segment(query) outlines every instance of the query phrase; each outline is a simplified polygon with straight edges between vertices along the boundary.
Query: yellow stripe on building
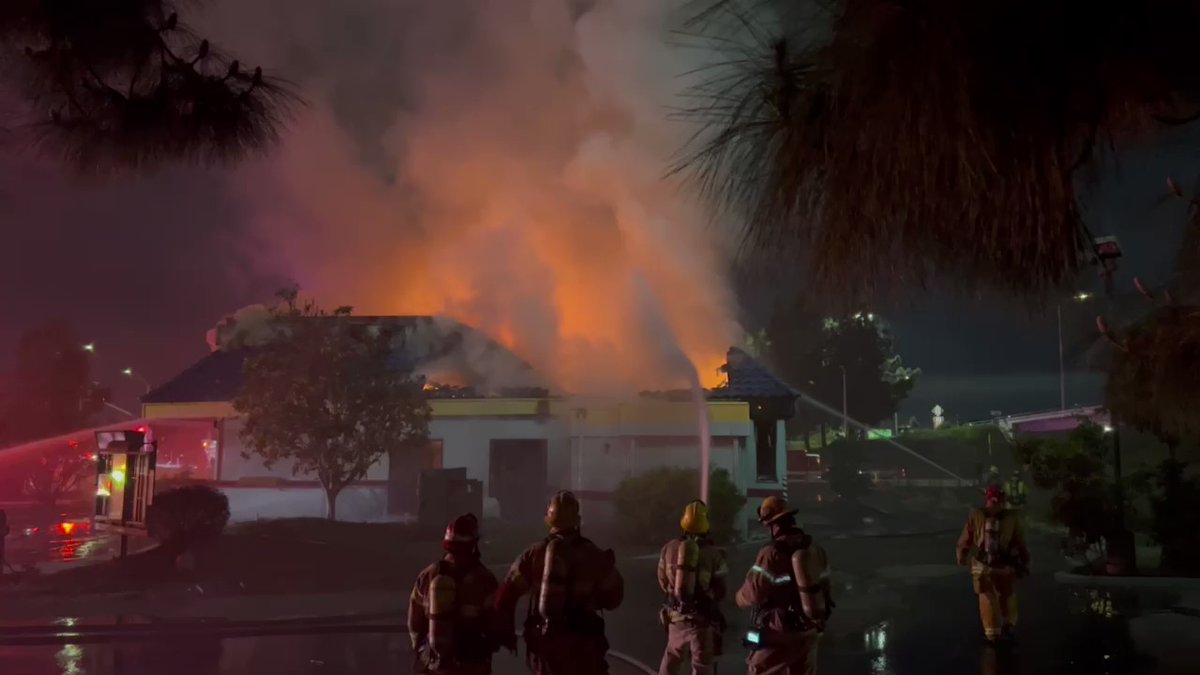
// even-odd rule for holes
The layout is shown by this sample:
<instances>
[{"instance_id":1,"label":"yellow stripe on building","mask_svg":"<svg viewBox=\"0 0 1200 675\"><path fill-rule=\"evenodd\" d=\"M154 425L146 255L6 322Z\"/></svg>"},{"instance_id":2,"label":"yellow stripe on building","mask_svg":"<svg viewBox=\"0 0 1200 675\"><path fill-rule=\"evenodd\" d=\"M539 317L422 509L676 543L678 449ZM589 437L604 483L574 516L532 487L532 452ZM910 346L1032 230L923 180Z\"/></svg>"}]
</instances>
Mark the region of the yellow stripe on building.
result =
<instances>
[{"instance_id":1,"label":"yellow stripe on building","mask_svg":"<svg viewBox=\"0 0 1200 675\"><path fill-rule=\"evenodd\" d=\"M577 411L584 411L582 422L586 428L600 428L627 425L672 424L691 426L695 424L696 414L694 405L689 402L644 401L620 404L589 402L568 399L487 398L483 399L435 399L430 402L434 418L446 419L480 417L530 417L547 414L571 421L578 419ZM196 403L149 403L143 405L142 414L145 419L214 419L236 417L237 413L230 402L200 402ZM711 401L707 403L710 422L716 424L749 424L749 404L735 401Z\"/></svg>"},{"instance_id":2,"label":"yellow stripe on building","mask_svg":"<svg viewBox=\"0 0 1200 675\"><path fill-rule=\"evenodd\" d=\"M142 411L142 416L147 419L187 419L202 418L217 419L237 416L231 402L200 402L198 403L153 403L143 404Z\"/></svg>"}]
</instances>

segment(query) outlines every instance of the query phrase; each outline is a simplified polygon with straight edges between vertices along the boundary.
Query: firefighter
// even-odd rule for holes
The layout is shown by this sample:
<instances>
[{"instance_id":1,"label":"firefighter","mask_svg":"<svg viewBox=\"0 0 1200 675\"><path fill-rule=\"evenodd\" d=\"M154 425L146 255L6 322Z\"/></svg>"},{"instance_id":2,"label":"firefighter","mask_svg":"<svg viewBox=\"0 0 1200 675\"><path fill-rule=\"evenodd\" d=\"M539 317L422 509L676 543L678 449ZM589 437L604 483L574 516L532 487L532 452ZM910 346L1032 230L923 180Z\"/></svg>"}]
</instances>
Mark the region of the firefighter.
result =
<instances>
[{"instance_id":1,"label":"firefighter","mask_svg":"<svg viewBox=\"0 0 1200 675\"><path fill-rule=\"evenodd\" d=\"M1018 467L1013 472L1003 489L1006 496L1007 505L1013 510L1018 511L1024 508L1027 500L1027 488L1022 476L1021 471Z\"/></svg>"},{"instance_id":2,"label":"firefighter","mask_svg":"<svg viewBox=\"0 0 1200 675\"><path fill-rule=\"evenodd\" d=\"M771 542L761 549L736 596L737 607L752 610L752 627L745 640L751 651L747 662L749 675L813 675L816 671L817 649L821 635L833 609L828 562L825 550L798 526L795 519L796 509L789 509L785 500L772 496L764 500L758 510L759 521L770 529Z\"/></svg>"},{"instance_id":3,"label":"firefighter","mask_svg":"<svg viewBox=\"0 0 1200 675\"><path fill-rule=\"evenodd\" d=\"M718 605L726 594L727 566L724 553L709 537L708 509L704 502L696 500L688 504L680 520L681 536L666 543L661 552L657 568L658 583L667 597L660 618L668 632L668 641L660 666L659 675L677 675L686 653L690 653L693 675L711 674L715 668L715 660L720 654L725 622Z\"/></svg>"},{"instance_id":4,"label":"firefighter","mask_svg":"<svg viewBox=\"0 0 1200 675\"><path fill-rule=\"evenodd\" d=\"M994 486L997 487L1001 487L1002 481L999 468L993 464L988 470L984 477L984 484L985 488Z\"/></svg>"},{"instance_id":5,"label":"firefighter","mask_svg":"<svg viewBox=\"0 0 1200 675\"><path fill-rule=\"evenodd\" d=\"M465 514L452 521L446 529L442 545L445 553L441 559L427 567L418 575L410 596L408 618L408 628L415 659L414 672L451 675L486 675L491 672L492 656L499 646L493 636L496 619L494 604L498 583L494 574L482 563L478 545L480 537L479 522L473 514Z\"/></svg>"},{"instance_id":6,"label":"firefighter","mask_svg":"<svg viewBox=\"0 0 1200 675\"><path fill-rule=\"evenodd\" d=\"M1015 512L1006 508L1004 491L994 485L986 490L984 508L972 510L957 544L957 560L960 567L970 563L974 589L979 597L979 609L985 638L990 645L1002 638L1010 640L1018 618L1017 599L1015 593L1015 582L1027 574L1030 558L1021 523Z\"/></svg>"},{"instance_id":7,"label":"firefighter","mask_svg":"<svg viewBox=\"0 0 1200 675\"><path fill-rule=\"evenodd\" d=\"M601 612L615 610L623 601L624 581L616 567L613 550L602 550L582 535L579 501L570 491L560 491L549 501L545 522L549 529L548 537L525 550L512 565L497 594L497 604L501 617L509 621L509 646L516 646L510 623L518 600L528 592L529 598L524 631L528 662L535 675L598 675L606 673L608 644Z\"/></svg>"}]
</instances>

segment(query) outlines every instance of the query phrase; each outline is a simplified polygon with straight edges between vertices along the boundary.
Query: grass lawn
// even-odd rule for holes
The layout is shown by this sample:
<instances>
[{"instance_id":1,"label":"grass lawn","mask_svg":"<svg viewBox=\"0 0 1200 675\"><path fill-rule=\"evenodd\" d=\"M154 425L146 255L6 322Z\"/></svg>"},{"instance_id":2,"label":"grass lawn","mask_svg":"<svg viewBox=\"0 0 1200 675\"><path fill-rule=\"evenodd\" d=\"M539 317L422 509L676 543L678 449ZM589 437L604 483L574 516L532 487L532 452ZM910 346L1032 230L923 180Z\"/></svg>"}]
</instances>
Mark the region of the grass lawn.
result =
<instances>
[{"instance_id":1,"label":"grass lawn","mask_svg":"<svg viewBox=\"0 0 1200 675\"><path fill-rule=\"evenodd\" d=\"M13 590L18 592L83 594L139 592L154 588L200 585L206 595L323 593L362 590L408 590L420 569L440 557L441 528L433 531L406 524L333 522L322 519L301 518L257 521L230 526L221 537L194 549L194 569L179 572L168 567L157 547L120 559L26 579ZM546 535L545 527L538 522L512 526L490 520L484 524L482 547L485 564L504 566L511 562L528 546ZM603 547L615 546L604 530L584 531ZM617 550L629 554L628 546ZM503 569L492 568L499 576Z\"/></svg>"},{"instance_id":2,"label":"grass lawn","mask_svg":"<svg viewBox=\"0 0 1200 675\"><path fill-rule=\"evenodd\" d=\"M18 588L29 592L70 593L111 593L143 591L156 586L201 585L207 594L254 594L331 592L370 589L403 589L410 585L417 571L441 553L438 544L441 533L422 532L410 525L332 522L320 519L283 519L241 524L229 528L221 537L194 549L195 568L187 571L168 570L157 547L121 559L29 579Z\"/></svg>"}]
</instances>

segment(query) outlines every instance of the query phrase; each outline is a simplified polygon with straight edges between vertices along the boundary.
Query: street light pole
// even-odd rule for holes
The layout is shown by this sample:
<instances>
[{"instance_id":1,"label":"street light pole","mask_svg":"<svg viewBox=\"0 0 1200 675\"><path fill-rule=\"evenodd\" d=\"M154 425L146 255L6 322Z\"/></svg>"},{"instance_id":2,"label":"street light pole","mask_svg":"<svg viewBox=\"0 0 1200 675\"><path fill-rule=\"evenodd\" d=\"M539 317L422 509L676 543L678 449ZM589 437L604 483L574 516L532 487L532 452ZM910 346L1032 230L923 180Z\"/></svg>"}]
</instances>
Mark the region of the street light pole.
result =
<instances>
[{"instance_id":1,"label":"street light pole","mask_svg":"<svg viewBox=\"0 0 1200 675\"><path fill-rule=\"evenodd\" d=\"M843 426L842 424L843 438L848 439L848 417L847 394L847 379L845 366L841 364L840 368L842 377L842 398Z\"/></svg>"},{"instance_id":2,"label":"street light pole","mask_svg":"<svg viewBox=\"0 0 1200 675\"><path fill-rule=\"evenodd\" d=\"M1062 304L1060 300L1057 306L1058 353L1060 373L1060 410L1066 410L1065 360L1064 355L1063 330L1062 317Z\"/></svg>"},{"instance_id":3,"label":"street light pole","mask_svg":"<svg viewBox=\"0 0 1200 675\"><path fill-rule=\"evenodd\" d=\"M146 379L132 369L127 367L122 372L122 374L128 377L135 378L143 384L145 388L145 393L148 394L151 390L151 385Z\"/></svg>"},{"instance_id":4,"label":"street light pole","mask_svg":"<svg viewBox=\"0 0 1200 675\"><path fill-rule=\"evenodd\" d=\"M1057 324L1058 349L1060 384L1060 410L1066 410L1066 384L1063 327L1063 313L1062 311L1063 301L1060 299L1056 306ZM1073 302L1080 303L1087 301L1093 294L1081 291L1076 293L1070 298Z\"/></svg>"}]
</instances>

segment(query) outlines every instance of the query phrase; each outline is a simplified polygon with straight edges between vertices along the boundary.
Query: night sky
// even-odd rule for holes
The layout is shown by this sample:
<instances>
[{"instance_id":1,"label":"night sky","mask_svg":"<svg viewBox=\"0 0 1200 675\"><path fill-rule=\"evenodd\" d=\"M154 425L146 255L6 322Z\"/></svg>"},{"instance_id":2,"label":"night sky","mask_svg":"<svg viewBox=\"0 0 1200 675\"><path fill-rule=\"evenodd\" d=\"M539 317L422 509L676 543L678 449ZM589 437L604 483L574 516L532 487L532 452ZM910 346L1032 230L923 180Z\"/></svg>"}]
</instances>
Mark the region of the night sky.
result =
<instances>
[{"instance_id":1,"label":"night sky","mask_svg":"<svg viewBox=\"0 0 1200 675\"><path fill-rule=\"evenodd\" d=\"M119 401L130 406L142 387L118 375L128 365L144 373L151 382L161 382L207 352L204 334L224 313L266 298L287 279L276 270L262 268L243 240L236 201L229 193L226 176L212 171L169 171L144 179L90 184L46 166L34 166L22 158L7 157L5 168L7 188L0 202L0 260L7 282L0 290L4 321L0 329L0 352L9 356L22 329L55 315L71 319L87 339L97 342L96 377L113 383ZM936 292L912 298L912 306L893 310L890 315L905 362L923 368L923 379L900 414L925 420L934 402L945 406L951 419L975 420L995 408L1007 412L1057 406L1057 352L1053 310L1036 310L1000 299L970 300ZM1187 185L1196 173L1183 150L1131 155L1098 186L1089 213L1094 231L1119 234L1126 253L1118 286L1128 288L1134 272L1151 281L1161 280L1171 259L1183 219L1183 206L1177 201L1155 206L1165 191L1164 176L1170 171ZM1094 307L1068 306L1065 320L1069 367L1082 368L1082 352L1094 335ZM1069 375L1070 404L1098 401L1100 378L1078 371ZM1079 287L1099 289L1089 271Z\"/></svg>"},{"instance_id":2,"label":"night sky","mask_svg":"<svg viewBox=\"0 0 1200 675\"><path fill-rule=\"evenodd\" d=\"M134 407L143 386L119 374L130 366L158 384L206 354L205 332L221 317L245 305L268 300L289 276L270 253L281 243L256 236L239 198L255 188L253 172L169 169L147 177L90 181L66 174L49 161L9 149L0 149L0 265L5 283L0 288L0 372L10 367L15 342L24 329L53 316L72 320L85 339L96 342L95 377L113 386L119 404ZM979 419L992 410L1011 412L1055 407L1058 402L1057 353L1053 306L1039 311L1004 299L969 299L938 289L912 298L910 307L881 309L891 319L905 364L922 367L923 377L900 413L928 423L929 407L940 402L951 420ZM1180 199L1161 204L1169 174L1185 187L1195 185L1200 154L1185 147L1186 133L1178 132L1153 146L1119 153L1119 164L1110 163L1090 179L1084 215L1095 234L1118 234L1126 252L1117 288L1128 291L1134 273L1152 283L1164 280L1186 215ZM1082 369L1082 351L1094 339L1096 307L1072 307L1065 313L1069 368ZM1100 379L1094 374L1072 373L1069 404L1098 402ZM365 111L333 111L341 118L358 117L350 131L386 127L369 105ZM276 51L319 74L311 53L292 49L285 40ZM361 97L379 91L378 82L367 76L343 83ZM1095 274L1086 271L1078 287L1099 291ZM362 36L338 33L337 39L357 47ZM360 160L367 167L380 161L364 148ZM381 44L396 44L387 33L378 36ZM320 5L322 12L351 11ZM259 39L250 25L242 32ZM341 63L332 57L324 67Z\"/></svg>"}]
</instances>

